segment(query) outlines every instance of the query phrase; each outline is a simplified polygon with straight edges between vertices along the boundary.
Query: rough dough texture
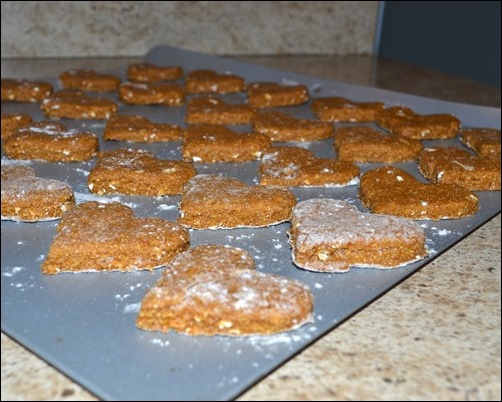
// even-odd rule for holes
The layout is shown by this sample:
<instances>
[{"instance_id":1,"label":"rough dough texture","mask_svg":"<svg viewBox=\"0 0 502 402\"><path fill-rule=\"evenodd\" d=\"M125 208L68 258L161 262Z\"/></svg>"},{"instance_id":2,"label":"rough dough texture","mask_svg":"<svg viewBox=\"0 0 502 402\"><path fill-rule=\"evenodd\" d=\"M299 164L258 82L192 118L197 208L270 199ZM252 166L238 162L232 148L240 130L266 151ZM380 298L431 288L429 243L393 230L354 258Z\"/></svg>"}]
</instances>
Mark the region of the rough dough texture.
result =
<instances>
[{"instance_id":1,"label":"rough dough texture","mask_svg":"<svg viewBox=\"0 0 502 402\"><path fill-rule=\"evenodd\" d=\"M186 122L190 124L249 124L254 114L254 109L245 104L229 104L218 98L206 96L189 99L186 117Z\"/></svg>"},{"instance_id":2,"label":"rough dough texture","mask_svg":"<svg viewBox=\"0 0 502 402\"><path fill-rule=\"evenodd\" d=\"M470 148L480 156L496 156L500 157L501 153L501 131L496 129L484 128L475 128L471 129L463 129L460 134L460 141Z\"/></svg>"},{"instance_id":3,"label":"rough dough texture","mask_svg":"<svg viewBox=\"0 0 502 402\"><path fill-rule=\"evenodd\" d=\"M52 93L53 89L52 85L46 82L25 80L26 79L15 79L1 78L1 100L4 101L29 102L40 102Z\"/></svg>"},{"instance_id":4,"label":"rough dough texture","mask_svg":"<svg viewBox=\"0 0 502 402\"><path fill-rule=\"evenodd\" d=\"M75 129L67 129L62 123L49 121L43 121L35 123L31 123L20 128L13 134L4 141L3 146L4 152L7 157L13 159L30 159L43 160L51 162L68 162L85 161L90 159L98 152L99 142L97 136L91 133L82 131Z\"/></svg>"},{"instance_id":5,"label":"rough dough texture","mask_svg":"<svg viewBox=\"0 0 502 402\"><path fill-rule=\"evenodd\" d=\"M218 335L235 336L266 335L291 330L311 321L313 306L313 296L307 286L295 280L256 271L253 260L249 253L237 248L219 245L203 245L191 249L177 256L171 264L167 267L159 281L151 288L143 299L136 323L139 328L151 331L167 332L171 330L191 335Z\"/></svg>"},{"instance_id":6,"label":"rough dough texture","mask_svg":"<svg viewBox=\"0 0 502 402\"><path fill-rule=\"evenodd\" d=\"M292 147L273 147L262 157L260 168L260 184L265 185L290 186L313 187L340 187L357 184L359 180L359 168L354 164L350 162L345 162L332 159L317 158L314 153L304 148Z\"/></svg>"},{"instance_id":7,"label":"rough dough texture","mask_svg":"<svg viewBox=\"0 0 502 402\"><path fill-rule=\"evenodd\" d=\"M108 194L120 194L154 196L175 195L180 194L185 183L196 174L195 168L189 163L177 160L165 160L159 159L152 153L148 151L122 148L116 150L101 152L97 163L88 176L88 186L90 191L99 195Z\"/></svg>"},{"instance_id":8,"label":"rough dough texture","mask_svg":"<svg viewBox=\"0 0 502 402\"><path fill-rule=\"evenodd\" d=\"M151 105L179 106L183 104L185 99L185 92L183 88L177 84L158 82L148 83L126 82L119 85L119 97L120 101L126 104Z\"/></svg>"},{"instance_id":9,"label":"rough dough texture","mask_svg":"<svg viewBox=\"0 0 502 402\"><path fill-rule=\"evenodd\" d=\"M332 137L334 130L333 125L327 122L322 122L313 120L299 119L282 112L262 112L256 113L252 120L254 131L268 136L273 141L297 141L302 142L323 140Z\"/></svg>"},{"instance_id":10,"label":"rough dough texture","mask_svg":"<svg viewBox=\"0 0 502 402\"><path fill-rule=\"evenodd\" d=\"M409 264L423 258L427 255L424 232L417 223L406 219L388 215L378 215L360 212L357 208L347 202L335 199L311 199L298 203L293 210L291 219L290 242L292 246L293 262L300 267L311 271L328 272L346 272L352 267L375 268L385 269L394 268Z\"/></svg>"},{"instance_id":11,"label":"rough dough texture","mask_svg":"<svg viewBox=\"0 0 502 402\"><path fill-rule=\"evenodd\" d=\"M187 93L222 93L239 92L244 89L244 79L236 75L228 74L218 74L217 72L210 70L193 70L186 76L186 87Z\"/></svg>"},{"instance_id":12,"label":"rough dough texture","mask_svg":"<svg viewBox=\"0 0 502 402\"><path fill-rule=\"evenodd\" d=\"M370 127L364 126L338 128L335 132L334 146L339 160L356 162L361 163L378 162L387 163L402 162L416 160L423 148L419 140L397 136L388 136Z\"/></svg>"},{"instance_id":13,"label":"rough dough texture","mask_svg":"<svg viewBox=\"0 0 502 402\"><path fill-rule=\"evenodd\" d=\"M1 170L1 220L9 220L31 222L52 220L59 219L63 213L71 208L75 205L74 195L70 186L64 182L57 180L41 178L37 177L34 169L28 166L2 165Z\"/></svg>"},{"instance_id":14,"label":"rough dough texture","mask_svg":"<svg viewBox=\"0 0 502 402\"><path fill-rule=\"evenodd\" d=\"M420 155L418 168L421 174L431 181L436 183L455 184L466 188L472 191L501 190L501 162L499 157L489 156L476 156L463 149L448 147L439 147L437 148L426 148Z\"/></svg>"},{"instance_id":15,"label":"rough dough texture","mask_svg":"<svg viewBox=\"0 0 502 402\"><path fill-rule=\"evenodd\" d=\"M161 123L154 123L145 117L133 115L120 115L118 114L111 117L108 121L104 130L103 139L107 141L117 140L118 141L141 142L149 143L156 142L173 141L180 140L183 134L183 129L176 125Z\"/></svg>"},{"instance_id":16,"label":"rough dough texture","mask_svg":"<svg viewBox=\"0 0 502 402\"><path fill-rule=\"evenodd\" d=\"M168 264L175 256L188 248L189 244L189 235L188 231L175 223L158 218L136 218L131 208L119 203L107 203L90 202L80 204L65 213L57 228L57 233L50 247L47 257L41 267L43 274L57 274L63 272L151 270Z\"/></svg>"},{"instance_id":17,"label":"rough dough texture","mask_svg":"<svg viewBox=\"0 0 502 402\"><path fill-rule=\"evenodd\" d=\"M128 81L139 82L149 82L166 81L177 80L181 78L183 74L183 68L176 66L159 66L149 63L139 63L135 64L132 64L128 67L127 74Z\"/></svg>"},{"instance_id":18,"label":"rough dough texture","mask_svg":"<svg viewBox=\"0 0 502 402\"><path fill-rule=\"evenodd\" d=\"M7 113L1 112L1 138L5 139L11 135L19 128L32 122L32 118L28 114L18 113Z\"/></svg>"},{"instance_id":19,"label":"rough dough texture","mask_svg":"<svg viewBox=\"0 0 502 402\"><path fill-rule=\"evenodd\" d=\"M320 120L334 122L368 122L375 121L377 116L384 108L384 104L381 102L354 102L344 98L336 97L327 97L323 98L318 98L313 101L312 108L314 112Z\"/></svg>"},{"instance_id":20,"label":"rough dough texture","mask_svg":"<svg viewBox=\"0 0 502 402\"><path fill-rule=\"evenodd\" d=\"M118 110L117 105L109 99L105 98L91 97L80 91L66 90L61 90L44 99L41 104L41 110L46 116L56 118L85 119L107 119Z\"/></svg>"},{"instance_id":21,"label":"rough dough texture","mask_svg":"<svg viewBox=\"0 0 502 402\"><path fill-rule=\"evenodd\" d=\"M78 69L76 70L72 70L66 71L60 74L59 79L62 87L66 89L71 89L85 91L105 92L116 90L121 80L115 75L98 73L96 71L87 69Z\"/></svg>"},{"instance_id":22,"label":"rough dough texture","mask_svg":"<svg viewBox=\"0 0 502 402\"><path fill-rule=\"evenodd\" d=\"M303 85L294 85L288 86L270 82L256 82L248 85L246 91L247 89L248 102L250 106L258 108L265 108L285 106L290 106L302 104L309 100L309 95L307 87Z\"/></svg>"},{"instance_id":23,"label":"rough dough texture","mask_svg":"<svg viewBox=\"0 0 502 402\"><path fill-rule=\"evenodd\" d=\"M227 162L245 162L259 159L264 152L270 147L271 143L269 138L263 134L253 133L237 133L226 127L215 125L195 125L187 128L184 135L182 147L182 155L184 160L189 161L206 163Z\"/></svg>"},{"instance_id":24,"label":"rough dough texture","mask_svg":"<svg viewBox=\"0 0 502 402\"><path fill-rule=\"evenodd\" d=\"M419 139L423 140L428 139L443 139L454 138L460 130L460 120L451 114L441 114L421 115L408 108L396 106L398 107L392 107L381 112L377 117L377 124L388 130L393 134L409 138Z\"/></svg>"},{"instance_id":25,"label":"rough dough texture","mask_svg":"<svg viewBox=\"0 0 502 402\"><path fill-rule=\"evenodd\" d=\"M384 166L369 171L362 175L358 195L364 206L374 213L396 215L412 219L423 220L457 219L471 215L478 211L478 199L474 193L460 186L453 184L426 184L419 181L403 170L389 166Z\"/></svg>"},{"instance_id":26,"label":"rough dough texture","mask_svg":"<svg viewBox=\"0 0 502 402\"><path fill-rule=\"evenodd\" d=\"M234 178L225 177L216 175L198 175L191 179L184 187L180 206L181 214L178 222L185 226L197 229L217 229L224 228L228 229L242 227L262 227L269 226L289 220L291 211L296 203L296 197L290 192L282 188L259 186L250 186Z\"/></svg>"}]
</instances>

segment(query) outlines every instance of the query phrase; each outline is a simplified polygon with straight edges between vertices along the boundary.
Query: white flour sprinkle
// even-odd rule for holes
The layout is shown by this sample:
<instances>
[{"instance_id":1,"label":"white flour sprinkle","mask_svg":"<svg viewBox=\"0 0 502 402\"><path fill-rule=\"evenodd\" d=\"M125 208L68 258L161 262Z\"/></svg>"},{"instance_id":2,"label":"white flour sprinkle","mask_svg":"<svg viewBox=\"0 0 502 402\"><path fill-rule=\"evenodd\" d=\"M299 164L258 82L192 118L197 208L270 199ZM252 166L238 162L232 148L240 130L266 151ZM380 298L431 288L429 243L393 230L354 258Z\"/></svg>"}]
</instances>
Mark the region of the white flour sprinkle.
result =
<instances>
[{"instance_id":1,"label":"white flour sprinkle","mask_svg":"<svg viewBox=\"0 0 502 402\"><path fill-rule=\"evenodd\" d=\"M168 340L164 341L158 338L155 338L150 341L150 342L155 345L158 345L162 347L166 347L170 345L170 342Z\"/></svg>"},{"instance_id":2,"label":"white flour sprinkle","mask_svg":"<svg viewBox=\"0 0 502 402\"><path fill-rule=\"evenodd\" d=\"M120 197L105 198L101 196L91 194L87 194L78 192L74 192L75 199L77 203L81 203L86 202L95 201L103 203L120 202L122 202L121 201Z\"/></svg>"},{"instance_id":3,"label":"white flour sprinkle","mask_svg":"<svg viewBox=\"0 0 502 402\"><path fill-rule=\"evenodd\" d=\"M20 272L26 268L24 267L17 266L15 267L9 268L8 267L6 271L2 273L2 276L7 277L12 277L16 274Z\"/></svg>"},{"instance_id":4,"label":"white flour sprinkle","mask_svg":"<svg viewBox=\"0 0 502 402\"><path fill-rule=\"evenodd\" d=\"M160 210L165 210L163 211L172 210L176 210L178 206L174 205L160 204L157 208Z\"/></svg>"},{"instance_id":5,"label":"white flour sprinkle","mask_svg":"<svg viewBox=\"0 0 502 402\"><path fill-rule=\"evenodd\" d=\"M123 312L127 314L128 313L135 313L139 312L141 306L141 302L137 302L139 303L134 303L126 304L124 307Z\"/></svg>"},{"instance_id":6,"label":"white flour sprinkle","mask_svg":"<svg viewBox=\"0 0 502 402\"><path fill-rule=\"evenodd\" d=\"M85 176L88 176L90 172L86 170L80 168L76 168L75 171Z\"/></svg>"}]
</instances>

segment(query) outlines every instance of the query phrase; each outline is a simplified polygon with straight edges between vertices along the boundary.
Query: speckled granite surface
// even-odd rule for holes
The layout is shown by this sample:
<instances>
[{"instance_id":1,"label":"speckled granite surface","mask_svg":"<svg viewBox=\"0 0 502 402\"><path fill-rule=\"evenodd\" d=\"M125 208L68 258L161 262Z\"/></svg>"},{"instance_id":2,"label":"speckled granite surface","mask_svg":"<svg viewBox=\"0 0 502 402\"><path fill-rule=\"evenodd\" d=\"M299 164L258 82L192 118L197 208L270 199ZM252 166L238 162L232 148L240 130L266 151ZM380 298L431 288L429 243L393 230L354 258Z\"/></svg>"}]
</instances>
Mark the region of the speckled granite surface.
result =
<instances>
[{"instance_id":1,"label":"speckled granite surface","mask_svg":"<svg viewBox=\"0 0 502 402\"><path fill-rule=\"evenodd\" d=\"M431 263L271 374L241 396L240 400L501 400L501 394L501 219L499 215ZM453 100L500 107L500 91L484 85L396 63L375 60L367 56L339 56L335 57L268 57L240 58L243 60L324 77ZM97 400L94 396L2 334L1 400ZM99 69L121 67L134 59L100 59L83 61L78 60L2 61L2 76L28 76L29 71L42 75L54 76L63 69L89 64Z\"/></svg>"},{"instance_id":2,"label":"speckled granite surface","mask_svg":"<svg viewBox=\"0 0 502 402\"><path fill-rule=\"evenodd\" d=\"M69 2L65 1L33 2L1 1L1 57L58 57L113 55L144 55L153 45L162 44L215 54L333 54L372 53L378 2L362 1L308 1L227 2L219 1L107 1Z\"/></svg>"}]
</instances>

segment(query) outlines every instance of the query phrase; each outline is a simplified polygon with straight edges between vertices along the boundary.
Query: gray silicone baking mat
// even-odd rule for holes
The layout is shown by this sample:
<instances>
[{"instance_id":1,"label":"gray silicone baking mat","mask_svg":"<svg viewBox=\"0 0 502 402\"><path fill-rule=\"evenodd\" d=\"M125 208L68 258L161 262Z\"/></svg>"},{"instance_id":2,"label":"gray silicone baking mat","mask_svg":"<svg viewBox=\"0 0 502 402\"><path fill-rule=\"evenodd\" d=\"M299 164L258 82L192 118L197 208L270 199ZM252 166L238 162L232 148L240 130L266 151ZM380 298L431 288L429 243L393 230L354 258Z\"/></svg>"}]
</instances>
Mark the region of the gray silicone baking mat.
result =
<instances>
[{"instance_id":1,"label":"gray silicone baking mat","mask_svg":"<svg viewBox=\"0 0 502 402\"><path fill-rule=\"evenodd\" d=\"M1 221L2 274L1 281L2 330L103 399L112 400L226 400L234 398L277 367L389 289L397 284L484 223L500 211L500 192L479 192L480 211L471 217L458 220L422 221L431 255L424 260L396 270L353 269L347 274L326 274L309 272L293 267L287 237L288 223L267 228L207 231L191 231L191 244L222 243L247 249L255 258L259 270L295 278L309 285L315 297L314 322L297 330L274 336L241 338L213 337L191 337L174 333L162 334L138 330L134 324L139 304L148 287L156 281L161 272L59 274L55 276L41 276L40 267L54 235L57 221L30 224ZM287 84L298 82L309 86L312 96L342 96L354 100L382 100L388 105L405 104L422 113L447 112L460 116L464 126L500 127L500 109L452 103L310 77L161 46L152 49L144 60L160 64L179 65L186 70L208 68L223 72L230 71L245 77L247 81L273 81ZM177 218L179 197L98 197L89 193L86 186L87 175L94 164L93 160L85 163L61 163L25 162L36 169L39 176L66 180L73 186L78 202L90 200L120 201L132 207L139 216L155 216L173 220ZM249 183L257 183L257 162L238 164L195 165L200 173L222 173L240 178ZM184 108L126 106L120 105L121 113L142 114L156 121L183 124ZM299 200L317 197L331 197L349 200L363 210L356 196L357 186L344 188L293 188ZM151 150L161 158L180 158L180 142L149 144L101 143L102 149L110 149L124 146ZM43 119L37 105L2 102L2 110L29 112L36 120ZM69 127L82 127L101 136L105 124L101 121L75 121L62 119ZM333 157L332 140L301 144L320 156ZM284 109L297 116L313 117L308 105ZM396 165L420 178L415 162ZM424 141L424 145L462 145L456 140ZM243 101L243 95L227 95L228 101ZM377 165L360 164L362 172ZM20 163L7 160L2 155L2 163ZM125 68L118 72L124 78ZM250 129L241 125L240 130Z\"/></svg>"}]
</instances>

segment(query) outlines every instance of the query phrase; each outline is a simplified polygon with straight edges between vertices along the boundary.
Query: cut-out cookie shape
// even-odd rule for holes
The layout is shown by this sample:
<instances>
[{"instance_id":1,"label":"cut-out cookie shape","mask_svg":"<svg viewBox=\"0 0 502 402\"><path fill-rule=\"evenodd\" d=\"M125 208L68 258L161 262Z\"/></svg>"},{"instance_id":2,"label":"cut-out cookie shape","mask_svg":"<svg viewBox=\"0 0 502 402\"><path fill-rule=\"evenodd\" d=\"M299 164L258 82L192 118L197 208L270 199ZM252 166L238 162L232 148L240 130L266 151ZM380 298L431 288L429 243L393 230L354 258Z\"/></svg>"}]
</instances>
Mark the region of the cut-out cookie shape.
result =
<instances>
[{"instance_id":1,"label":"cut-out cookie shape","mask_svg":"<svg viewBox=\"0 0 502 402\"><path fill-rule=\"evenodd\" d=\"M217 72L210 70L194 70L189 73L186 78L186 89L188 93L222 93L239 92L244 89L244 78L231 74L218 74Z\"/></svg>"},{"instance_id":2,"label":"cut-out cookie shape","mask_svg":"<svg viewBox=\"0 0 502 402\"><path fill-rule=\"evenodd\" d=\"M354 163L340 161L333 159L325 159L317 158L314 153L304 148L292 147L275 147L269 149L262 158L260 166L260 184L265 185L290 186L313 187L342 187L357 184L359 180L359 169Z\"/></svg>"},{"instance_id":3,"label":"cut-out cookie shape","mask_svg":"<svg viewBox=\"0 0 502 402\"><path fill-rule=\"evenodd\" d=\"M270 140L267 136L256 133L237 133L226 127L215 125L195 125L187 128L183 137L182 154L184 160L189 161L206 163L227 162L245 162L259 159L264 152L269 148L271 144Z\"/></svg>"},{"instance_id":4,"label":"cut-out cookie shape","mask_svg":"<svg viewBox=\"0 0 502 402\"><path fill-rule=\"evenodd\" d=\"M255 111L246 104L229 104L218 98L206 96L191 99L188 103L186 119L186 122L190 124L249 124Z\"/></svg>"},{"instance_id":5,"label":"cut-out cookie shape","mask_svg":"<svg viewBox=\"0 0 502 402\"><path fill-rule=\"evenodd\" d=\"M500 158L488 156L489 157L475 156L465 150L451 147L439 147L437 148L427 148L420 154L418 167L421 174L429 180L436 183L455 184L466 188L472 191L501 190L501 163Z\"/></svg>"},{"instance_id":6,"label":"cut-out cookie shape","mask_svg":"<svg viewBox=\"0 0 502 402\"><path fill-rule=\"evenodd\" d=\"M126 149L119 149L110 151L101 152L97 163L88 176L88 187L91 192L101 195L108 194L120 194L154 196L175 195L180 194L185 183L196 174L195 168L189 163L177 160L165 160L159 159L152 153L144 150Z\"/></svg>"},{"instance_id":7,"label":"cut-out cookie shape","mask_svg":"<svg viewBox=\"0 0 502 402\"><path fill-rule=\"evenodd\" d=\"M289 220L291 211L296 203L296 197L290 192L282 188L259 186L250 186L234 178L225 177L216 175L198 175L189 180L183 190L180 207L181 215L178 222L185 226L197 229L227 229L243 227L263 227L277 224Z\"/></svg>"},{"instance_id":8,"label":"cut-out cookie shape","mask_svg":"<svg viewBox=\"0 0 502 402\"><path fill-rule=\"evenodd\" d=\"M484 128L474 128L472 129L466 129L462 130L459 137L461 142L462 142L468 147L481 156L501 156L501 131L496 129Z\"/></svg>"},{"instance_id":9,"label":"cut-out cookie shape","mask_svg":"<svg viewBox=\"0 0 502 402\"><path fill-rule=\"evenodd\" d=\"M298 141L302 142L323 140L329 138L333 135L334 129L332 124L325 122L316 121L296 118L282 112L259 112L253 117L252 122L254 131L268 136L273 141Z\"/></svg>"},{"instance_id":10,"label":"cut-out cookie shape","mask_svg":"<svg viewBox=\"0 0 502 402\"><path fill-rule=\"evenodd\" d=\"M191 249L177 256L164 272L156 284L151 288L143 299L136 323L138 327L145 330L167 332L171 330L191 335L215 335L236 336L267 335L294 329L312 321L313 297L308 287L298 281L276 275L263 273L255 270L253 259L249 253L237 248L219 245L203 245Z\"/></svg>"},{"instance_id":11,"label":"cut-out cookie shape","mask_svg":"<svg viewBox=\"0 0 502 402\"><path fill-rule=\"evenodd\" d=\"M346 202L335 199L312 199L299 202L293 210L291 218L290 242L292 246L293 262L298 266L308 270L322 272L346 272L352 267L387 269L400 267L422 259L427 255L424 232L416 222L403 218L387 215L378 215L360 212L356 207Z\"/></svg>"},{"instance_id":12,"label":"cut-out cookie shape","mask_svg":"<svg viewBox=\"0 0 502 402\"><path fill-rule=\"evenodd\" d=\"M316 115L320 120L332 122L368 122L375 121L377 116L384 108L384 104L381 102L354 102L344 98L337 97L316 98L312 104L312 109Z\"/></svg>"},{"instance_id":13,"label":"cut-out cookie shape","mask_svg":"<svg viewBox=\"0 0 502 402\"><path fill-rule=\"evenodd\" d=\"M74 195L70 186L62 181L37 177L34 169L27 166L1 165L1 219L6 220L23 221L27 222L44 221L59 219L64 213L75 205Z\"/></svg>"},{"instance_id":14,"label":"cut-out cookie shape","mask_svg":"<svg viewBox=\"0 0 502 402\"><path fill-rule=\"evenodd\" d=\"M176 84L159 82L147 83L126 82L119 85L119 99L126 104L153 105L178 106L184 104L185 92L183 88Z\"/></svg>"},{"instance_id":15,"label":"cut-out cookie shape","mask_svg":"<svg viewBox=\"0 0 502 402\"><path fill-rule=\"evenodd\" d=\"M91 133L81 131L77 129L67 129L62 123L49 121L43 121L26 125L18 129L9 137L4 142L3 147L5 155L9 158L14 159L28 159L43 160L51 162L67 162L84 161L92 158L98 150L99 144L97 136Z\"/></svg>"},{"instance_id":16,"label":"cut-out cookie shape","mask_svg":"<svg viewBox=\"0 0 502 402\"><path fill-rule=\"evenodd\" d=\"M189 244L189 234L187 230L175 223L158 218L149 217L145 218L136 218L133 211L125 205L118 203L105 204L96 202L81 203L63 215L62 219L57 228L57 233L50 247L48 255L41 268L44 274L57 274L63 272L151 270L168 264L175 256L188 248Z\"/></svg>"},{"instance_id":17,"label":"cut-out cookie shape","mask_svg":"<svg viewBox=\"0 0 502 402\"><path fill-rule=\"evenodd\" d=\"M417 159L423 148L419 140L397 136L388 136L370 127L362 126L357 127L344 127L336 130L334 142L334 146L339 160L356 162L360 163L375 162L391 163L408 161Z\"/></svg>"},{"instance_id":18,"label":"cut-out cookie shape","mask_svg":"<svg viewBox=\"0 0 502 402\"><path fill-rule=\"evenodd\" d=\"M271 82L256 82L248 85L246 89L247 90L248 102L250 106L258 108L264 108L299 105L309 101L309 95L307 87L303 85L283 85Z\"/></svg>"},{"instance_id":19,"label":"cut-out cookie shape","mask_svg":"<svg viewBox=\"0 0 502 402\"><path fill-rule=\"evenodd\" d=\"M360 183L359 197L365 207L374 213L396 215L412 219L425 220L456 219L472 215L478 210L478 198L470 191L460 186L452 184L430 184L422 183L405 171L389 166L385 166L368 171L362 175Z\"/></svg>"},{"instance_id":20,"label":"cut-out cookie shape","mask_svg":"<svg viewBox=\"0 0 502 402\"><path fill-rule=\"evenodd\" d=\"M44 99L41 104L41 109L44 114L49 117L59 118L82 119L107 119L117 111L118 107L114 102L107 98L91 97L81 91L65 90L61 90Z\"/></svg>"},{"instance_id":21,"label":"cut-out cookie shape","mask_svg":"<svg viewBox=\"0 0 502 402\"><path fill-rule=\"evenodd\" d=\"M424 140L429 139L443 139L454 138L460 130L460 120L451 114L441 114L421 115L408 108L396 106L383 111L377 116L377 120L378 125L386 129L393 134L405 137Z\"/></svg>"},{"instance_id":22,"label":"cut-out cookie shape","mask_svg":"<svg viewBox=\"0 0 502 402\"><path fill-rule=\"evenodd\" d=\"M127 77L129 81L138 82L151 82L166 81L177 80L181 78L183 74L183 68L176 66L160 66L149 63L138 63L129 65L127 72Z\"/></svg>"},{"instance_id":23,"label":"cut-out cookie shape","mask_svg":"<svg viewBox=\"0 0 502 402\"><path fill-rule=\"evenodd\" d=\"M120 115L118 114L111 117L108 121L104 130L103 139L107 141L111 141L115 140L119 141L140 142L144 142L148 143L180 140L183 133L183 129L176 125L161 123L154 123L145 117L133 115Z\"/></svg>"},{"instance_id":24,"label":"cut-out cookie shape","mask_svg":"<svg viewBox=\"0 0 502 402\"><path fill-rule=\"evenodd\" d=\"M1 112L1 138L5 139L11 135L19 128L32 122L32 118L28 114L18 113L7 113Z\"/></svg>"},{"instance_id":25,"label":"cut-out cookie shape","mask_svg":"<svg viewBox=\"0 0 502 402\"><path fill-rule=\"evenodd\" d=\"M33 81L22 79L15 79L1 78L1 100L4 101L29 102L37 102L41 101L52 93L53 89L52 85L46 82L38 81Z\"/></svg>"},{"instance_id":26,"label":"cut-out cookie shape","mask_svg":"<svg viewBox=\"0 0 502 402\"><path fill-rule=\"evenodd\" d=\"M96 71L88 69L77 69L63 72L59 76L59 80L63 88L85 91L105 92L116 90L121 81L116 75L97 73Z\"/></svg>"}]
</instances>

